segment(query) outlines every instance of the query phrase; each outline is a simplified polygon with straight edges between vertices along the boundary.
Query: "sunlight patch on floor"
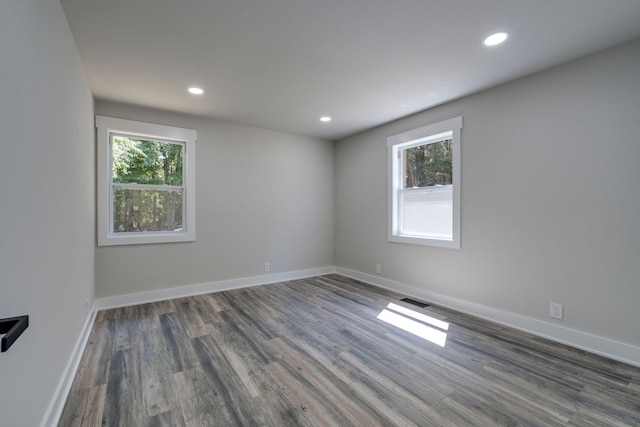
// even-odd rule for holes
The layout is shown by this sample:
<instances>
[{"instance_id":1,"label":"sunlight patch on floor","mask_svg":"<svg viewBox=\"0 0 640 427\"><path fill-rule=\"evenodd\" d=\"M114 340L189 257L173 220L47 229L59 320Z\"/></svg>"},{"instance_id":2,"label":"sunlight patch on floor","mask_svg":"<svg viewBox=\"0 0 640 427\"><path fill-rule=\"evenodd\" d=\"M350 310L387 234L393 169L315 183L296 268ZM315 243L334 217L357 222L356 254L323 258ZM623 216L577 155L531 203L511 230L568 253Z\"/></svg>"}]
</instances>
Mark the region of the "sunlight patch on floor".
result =
<instances>
[{"instance_id":1,"label":"sunlight patch on floor","mask_svg":"<svg viewBox=\"0 0 640 427\"><path fill-rule=\"evenodd\" d=\"M390 302L387 307L381 311L377 318L399 328L431 342L444 347L446 342L447 334L445 331L449 329L449 323L398 305Z\"/></svg>"}]
</instances>

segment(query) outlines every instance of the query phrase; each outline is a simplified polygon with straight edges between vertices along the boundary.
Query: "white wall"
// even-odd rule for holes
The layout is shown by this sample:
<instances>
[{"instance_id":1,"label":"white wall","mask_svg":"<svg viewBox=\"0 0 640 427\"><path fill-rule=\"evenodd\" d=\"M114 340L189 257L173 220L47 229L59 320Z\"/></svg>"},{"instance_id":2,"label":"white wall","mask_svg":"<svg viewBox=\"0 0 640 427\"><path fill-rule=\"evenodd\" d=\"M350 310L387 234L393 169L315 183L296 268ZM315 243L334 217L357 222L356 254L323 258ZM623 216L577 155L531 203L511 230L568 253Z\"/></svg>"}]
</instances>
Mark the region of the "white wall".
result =
<instances>
[{"instance_id":1,"label":"white wall","mask_svg":"<svg viewBox=\"0 0 640 427\"><path fill-rule=\"evenodd\" d=\"M92 117L93 101L62 8L57 0L5 0L0 10L0 318L29 314L30 326L8 351L0 354L0 424L7 426L36 426L43 422L88 316L85 302L88 297L93 304L94 280L94 159Z\"/></svg>"},{"instance_id":2,"label":"white wall","mask_svg":"<svg viewBox=\"0 0 640 427\"><path fill-rule=\"evenodd\" d=\"M336 265L410 287L418 293L425 292L550 323L549 302L564 303L565 319L554 324L633 346L638 355L640 342L640 161L640 38L534 75L412 116L338 142L336 146ZM458 115L465 117L462 133L462 196L461 251L387 242L387 180L386 137ZM382 264L382 276L375 276L375 263Z\"/></svg>"},{"instance_id":3,"label":"white wall","mask_svg":"<svg viewBox=\"0 0 640 427\"><path fill-rule=\"evenodd\" d=\"M264 262L271 263L271 274L329 266L334 264L334 144L328 141L297 135L244 126L213 120L105 102L96 101L96 114L195 129L199 133L196 148L196 241L187 243L107 247L98 247L96 255L96 293L99 298L264 275Z\"/></svg>"}]
</instances>

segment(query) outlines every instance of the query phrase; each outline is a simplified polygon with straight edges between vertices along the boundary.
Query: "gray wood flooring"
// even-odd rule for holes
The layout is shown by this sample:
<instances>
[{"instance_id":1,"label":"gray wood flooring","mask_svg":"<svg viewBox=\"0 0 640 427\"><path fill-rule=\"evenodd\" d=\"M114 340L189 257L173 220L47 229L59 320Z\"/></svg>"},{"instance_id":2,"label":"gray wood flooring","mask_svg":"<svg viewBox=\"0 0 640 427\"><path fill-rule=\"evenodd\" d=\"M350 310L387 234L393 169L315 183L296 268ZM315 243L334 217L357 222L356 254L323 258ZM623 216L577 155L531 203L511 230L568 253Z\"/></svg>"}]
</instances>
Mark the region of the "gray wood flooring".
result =
<instances>
[{"instance_id":1,"label":"gray wood flooring","mask_svg":"<svg viewBox=\"0 0 640 427\"><path fill-rule=\"evenodd\" d=\"M319 277L103 311L99 312L61 419L60 426L379 426L491 426L495 425L564 426L640 426L640 369L558 344L499 325L435 306L420 308L400 300L403 296L336 275ZM446 341L443 346L386 322L378 317L418 327L423 336Z\"/></svg>"}]
</instances>

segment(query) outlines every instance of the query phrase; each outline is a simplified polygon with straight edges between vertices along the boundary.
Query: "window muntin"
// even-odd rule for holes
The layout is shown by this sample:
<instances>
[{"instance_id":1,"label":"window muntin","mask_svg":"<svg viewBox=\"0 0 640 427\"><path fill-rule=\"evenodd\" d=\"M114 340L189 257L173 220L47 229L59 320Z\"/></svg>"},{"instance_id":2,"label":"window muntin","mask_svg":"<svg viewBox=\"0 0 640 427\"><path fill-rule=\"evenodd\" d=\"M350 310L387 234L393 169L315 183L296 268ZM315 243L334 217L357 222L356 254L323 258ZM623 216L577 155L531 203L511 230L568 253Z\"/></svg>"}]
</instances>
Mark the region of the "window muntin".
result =
<instances>
[{"instance_id":1,"label":"window muntin","mask_svg":"<svg viewBox=\"0 0 640 427\"><path fill-rule=\"evenodd\" d=\"M193 130L105 117L96 116L96 125L98 129L98 242L99 246L112 245L190 241L195 240L195 148L196 132Z\"/></svg>"},{"instance_id":2,"label":"window muntin","mask_svg":"<svg viewBox=\"0 0 640 427\"><path fill-rule=\"evenodd\" d=\"M455 248L459 248L459 220L460 216L459 189L459 142L462 117L453 119L400 134L388 138L389 160L389 241Z\"/></svg>"}]
</instances>

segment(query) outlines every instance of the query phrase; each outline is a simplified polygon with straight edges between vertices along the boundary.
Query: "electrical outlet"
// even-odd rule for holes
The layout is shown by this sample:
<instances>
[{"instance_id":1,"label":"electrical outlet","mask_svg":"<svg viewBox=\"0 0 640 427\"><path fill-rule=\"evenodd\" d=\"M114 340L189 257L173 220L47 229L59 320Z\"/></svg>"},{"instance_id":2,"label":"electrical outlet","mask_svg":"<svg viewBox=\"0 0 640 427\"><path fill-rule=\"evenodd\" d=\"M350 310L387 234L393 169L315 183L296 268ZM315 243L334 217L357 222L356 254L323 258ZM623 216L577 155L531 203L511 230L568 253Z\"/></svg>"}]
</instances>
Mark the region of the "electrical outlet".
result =
<instances>
[{"instance_id":1,"label":"electrical outlet","mask_svg":"<svg viewBox=\"0 0 640 427\"><path fill-rule=\"evenodd\" d=\"M269 272L270 270L270 263L264 263L264 270L265 272Z\"/></svg>"},{"instance_id":2,"label":"electrical outlet","mask_svg":"<svg viewBox=\"0 0 640 427\"><path fill-rule=\"evenodd\" d=\"M380 264L376 264L376 267L375 268L376 274L381 274L381 266Z\"/></svg>"},{"instance_id":3,"label":"electrical outlet","mask_svg":"<svg viewBox=\"0 0 640 427\"><path fill-rule=\"evenodd\" d=\"M562 304L554 303L550 303L550 317L562 320L563 318L563 306Z\"/></svg>"},{"instance_id":4,"label":"electrical outlet","mask_svg":"<svg viewBox=\"0 0 640 427\"><path fill-rule=\"evenodd\" d=\"M90 306L90 298L86 298L86 310L87 314L89 312L91 307Z\"/></svg>"}]
</instances>

